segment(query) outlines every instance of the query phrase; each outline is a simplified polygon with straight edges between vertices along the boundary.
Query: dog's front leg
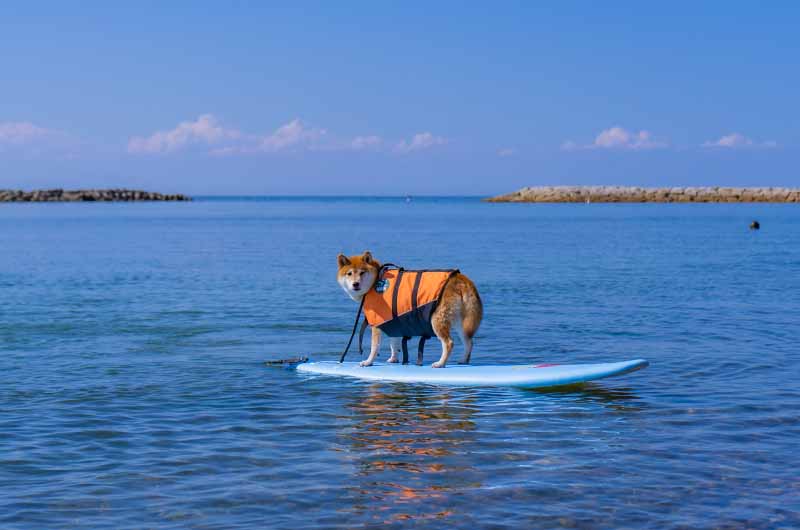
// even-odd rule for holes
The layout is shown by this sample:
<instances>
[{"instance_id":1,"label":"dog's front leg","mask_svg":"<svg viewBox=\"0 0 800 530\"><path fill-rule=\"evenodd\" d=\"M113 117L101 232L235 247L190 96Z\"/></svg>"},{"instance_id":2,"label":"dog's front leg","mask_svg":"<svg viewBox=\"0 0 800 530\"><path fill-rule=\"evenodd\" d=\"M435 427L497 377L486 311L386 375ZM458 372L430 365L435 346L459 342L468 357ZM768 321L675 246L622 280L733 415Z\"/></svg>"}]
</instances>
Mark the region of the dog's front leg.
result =
<instances>
[{"instance_id":1,"label":"dog's front leg","mask_svg":"<svg viewBox=\"0 0 800 530\"><path fill-rule=\"evenodd\" d=\"M376 327L372 327L371 345L371 349L369 357L365 360L360 363L360 366L365 367L371 366L374 362L378 354L379 349L380 345L382 332Z\"/></svg>"},{"instance_id":2,"label":"dog's front leg","mask_svg":"<svg viewBox=\"0 0 800 530\"><path fill-rule=\"evenodd\" d=\"M401 337L390 337L390 344L391 354L387 362L392 363L398 363L399 361L398 356L397 356L401 349L402 339Z\"/></svg>"}]
</instances>

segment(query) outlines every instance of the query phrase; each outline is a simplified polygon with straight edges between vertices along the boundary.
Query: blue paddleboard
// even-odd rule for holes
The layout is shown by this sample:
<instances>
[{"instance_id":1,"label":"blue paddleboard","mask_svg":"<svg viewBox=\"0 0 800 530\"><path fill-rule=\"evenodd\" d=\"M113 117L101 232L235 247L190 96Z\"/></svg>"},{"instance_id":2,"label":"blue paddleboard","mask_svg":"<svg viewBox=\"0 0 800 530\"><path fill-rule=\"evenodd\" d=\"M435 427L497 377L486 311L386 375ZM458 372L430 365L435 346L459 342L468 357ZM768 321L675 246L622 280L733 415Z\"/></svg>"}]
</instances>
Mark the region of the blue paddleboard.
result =
<instances>
[{"instance_id":1,"label":"blue paddleboard","mask_svg":"<svg viewBox=\"0 0 800 530\"><path fill-rule=\"evenodd\" d=\"M348 362L340 363L333 361L310 362L297 365L296 369L301 372L335 376L351 377L369 380L440 385L471 386L506 386L532 388L574 384L628 373L647 367L649 363L641 358L622 362L593 364L553 364L509 365L449 365L445 368L432 368L429 364L425 366L377 363L369 367L360 367L358 362Z\"/></svg>"}]
</instances>

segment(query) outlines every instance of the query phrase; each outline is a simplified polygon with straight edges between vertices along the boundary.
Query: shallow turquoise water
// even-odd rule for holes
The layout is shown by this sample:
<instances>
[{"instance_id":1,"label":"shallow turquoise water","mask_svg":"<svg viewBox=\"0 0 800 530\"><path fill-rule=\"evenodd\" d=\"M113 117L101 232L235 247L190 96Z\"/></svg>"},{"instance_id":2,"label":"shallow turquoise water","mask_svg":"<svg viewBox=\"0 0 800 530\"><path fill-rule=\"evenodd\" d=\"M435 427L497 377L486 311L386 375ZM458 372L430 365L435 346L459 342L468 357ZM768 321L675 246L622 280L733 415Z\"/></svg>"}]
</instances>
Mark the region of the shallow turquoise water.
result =
<instances>
[{"instance_id":1,"label":"shallow turquoise water","mask_svg":"<svg viewBox=\"0 0 800 530\"><path fill-rule=\"evenodd\" d=\"M322 528L385 527L454 528L792 528L800 526L800 388L800 209L791 205L495 205L467 199L262 199L140 204L0 204L0 525L4 528ZM585 386L547 391L442 388L358 382L310 376L263 366L263 360L307 354L317 359L334 359L345 344L356 308L335 283L335 254L365 250L407 267L458 267L476 281L487 308L472 363L609 362L644 356L652 363L647 370ZM761 232L747 231L752 218L761 221ZM433 361L438 345L430 344L426 359Z\"/></svg>"}]
</instances>

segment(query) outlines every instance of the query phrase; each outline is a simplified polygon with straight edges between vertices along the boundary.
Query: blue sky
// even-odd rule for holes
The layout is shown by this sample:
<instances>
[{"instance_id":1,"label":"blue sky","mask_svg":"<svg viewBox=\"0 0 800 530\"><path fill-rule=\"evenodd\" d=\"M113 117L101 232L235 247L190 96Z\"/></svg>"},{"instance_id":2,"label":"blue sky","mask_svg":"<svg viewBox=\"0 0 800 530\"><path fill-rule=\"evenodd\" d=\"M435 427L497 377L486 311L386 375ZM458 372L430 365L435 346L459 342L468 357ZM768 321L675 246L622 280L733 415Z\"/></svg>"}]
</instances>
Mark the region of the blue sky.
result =
<instances>
[{"instance_id":1,"label":"blue sky","mask_svg":"<svg viewBox=\"0 0 800 530\"><path fill-rule=\"evenodd\" d=\"M685 185L800 185L800 66L800 4L793 2L671 2L667 3L619 2L338 2L129 2L11 2L0 5L0 188L77 187L129 187L200 194L493 194L527 185L572 184Z\"/></svg>"}]
</instances>

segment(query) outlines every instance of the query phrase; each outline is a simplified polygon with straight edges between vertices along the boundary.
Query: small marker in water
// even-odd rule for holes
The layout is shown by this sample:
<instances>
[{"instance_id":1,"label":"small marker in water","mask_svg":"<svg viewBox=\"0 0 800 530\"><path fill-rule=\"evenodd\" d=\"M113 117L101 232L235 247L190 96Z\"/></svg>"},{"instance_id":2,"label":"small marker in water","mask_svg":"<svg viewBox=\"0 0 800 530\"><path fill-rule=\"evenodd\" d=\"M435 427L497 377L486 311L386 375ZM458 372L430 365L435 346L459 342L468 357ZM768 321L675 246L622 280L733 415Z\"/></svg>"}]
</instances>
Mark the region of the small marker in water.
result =
<instances>
[{"instance_id":1,"label":"small marker in water","mask_svg":"<svg viewBox=\"0 0 800 530\"><path fill-rule=\"evenodd\" d=\"M760 224L757 220L753 220L750 225L749 228L752 230L759 230L760 228Z\"/></svg>"}]
</instances>

